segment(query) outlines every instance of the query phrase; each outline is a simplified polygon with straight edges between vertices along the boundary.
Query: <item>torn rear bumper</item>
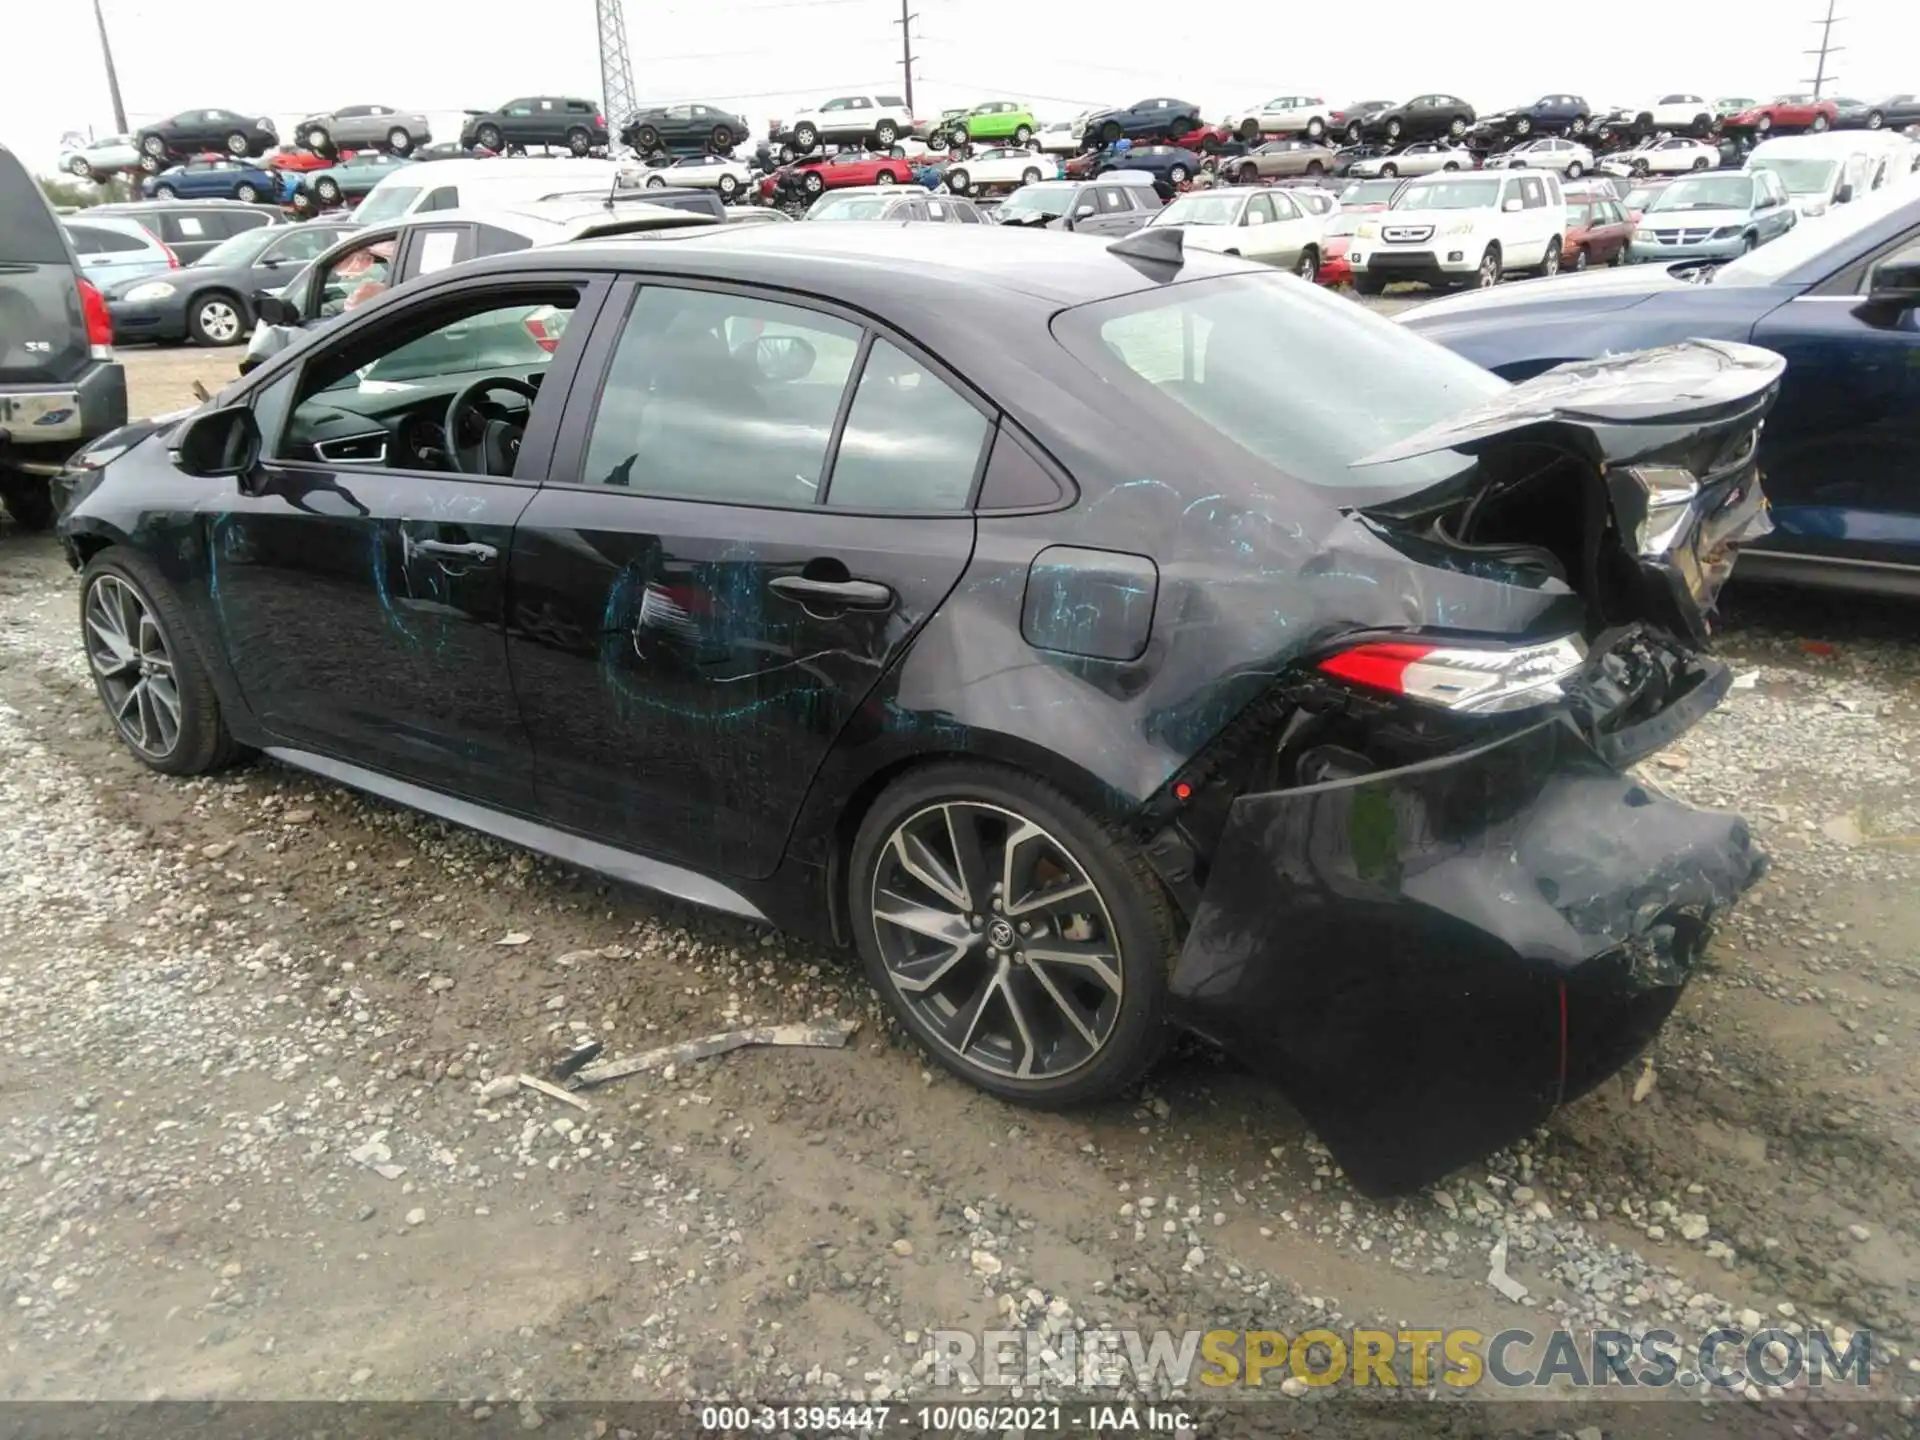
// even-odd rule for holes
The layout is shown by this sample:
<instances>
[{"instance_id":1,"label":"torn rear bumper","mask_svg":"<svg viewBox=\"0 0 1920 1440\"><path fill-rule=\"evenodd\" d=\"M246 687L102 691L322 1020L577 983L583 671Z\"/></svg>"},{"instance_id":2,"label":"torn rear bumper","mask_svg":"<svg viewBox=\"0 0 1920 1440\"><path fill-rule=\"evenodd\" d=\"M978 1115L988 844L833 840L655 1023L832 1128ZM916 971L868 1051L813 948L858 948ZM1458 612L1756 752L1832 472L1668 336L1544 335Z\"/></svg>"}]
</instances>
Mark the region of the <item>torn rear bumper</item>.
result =
<instances>
[{"instance_id":1,"label":"torn rear bumper","mask_svg":"<svg viewBox=\"0 0 1920 1440\"><path fill-rule=\"evenodd\" d=\"M1612 1075L1651 1039L1672 1009L1717 915L1762 875L1766 864L1739 816L1693 809L1656 793L1605 763L1564 716L1443 760L1297 790L1241 796L1234 802L1170 989L1183 1021L1277 1078L1356 1184L1374 1194L1412 1189L1525 1134L1555 1107Z\"/></svg>"}]
</instances>

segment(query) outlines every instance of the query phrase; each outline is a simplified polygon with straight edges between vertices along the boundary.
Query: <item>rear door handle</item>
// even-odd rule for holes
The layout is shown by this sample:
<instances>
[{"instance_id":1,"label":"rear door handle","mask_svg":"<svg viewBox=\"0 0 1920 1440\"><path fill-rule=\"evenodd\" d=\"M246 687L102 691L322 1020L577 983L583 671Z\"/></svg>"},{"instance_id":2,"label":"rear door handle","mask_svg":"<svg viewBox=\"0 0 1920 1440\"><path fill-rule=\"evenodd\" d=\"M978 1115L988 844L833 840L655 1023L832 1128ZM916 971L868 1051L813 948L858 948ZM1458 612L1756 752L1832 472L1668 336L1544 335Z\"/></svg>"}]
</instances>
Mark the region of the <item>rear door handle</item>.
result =
<instances>
[{"instance_id":1,"label":"rear door handle","mask_svg":"<svg viewBox=\"0 0 1920 1440\"><path fill-rule=\"evenodd\" d=\"M891 607L895 597L888 586L872 581L853 579L838 581L812 579L802 575L777 576L769 582L770 588L782 597L809 607L881 610Z\"/></svg>"},{"instance_id":2,"label":"rear door handle","mask_svg":"<svg viewBox=\"0 0 1920 1440\"><path fill-rule=\"evenodd\" d=\"M420 553L444 559L464 560L470 563L487 564L497 560L498 552L495 547L482 543L454 543L429 539L412 541L411 548Z\"/></svg>"}]
</instances>

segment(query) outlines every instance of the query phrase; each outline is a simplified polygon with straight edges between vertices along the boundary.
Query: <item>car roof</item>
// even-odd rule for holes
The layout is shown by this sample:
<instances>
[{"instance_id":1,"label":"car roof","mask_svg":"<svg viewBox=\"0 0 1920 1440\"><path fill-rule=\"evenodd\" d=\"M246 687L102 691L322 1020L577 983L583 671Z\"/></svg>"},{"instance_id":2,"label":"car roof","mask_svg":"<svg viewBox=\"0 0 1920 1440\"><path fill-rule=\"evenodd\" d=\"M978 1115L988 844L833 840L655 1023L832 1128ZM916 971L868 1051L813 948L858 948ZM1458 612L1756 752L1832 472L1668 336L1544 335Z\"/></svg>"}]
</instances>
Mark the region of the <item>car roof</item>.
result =
<instances>
[{"instance_id":1,"label":"car roof","mask_svg":"<svg viewBox=\"0 0 1920 1440\"><path fill-rule=\"evenodd\" d=\"M89 208L99 214L135 214L184 213L189 211L211 209L229 211L247 211L265 214L285 220L285 213L277 206L219 198L196 199L176 198L113 202Z\"/></svg>"},{"instance_id":2,"label":"car roof","mask_svg":"<svg viewBox=\"0 0 1920 1440\"><path fill-rule=\"evenodd\" d=\"M95 213L93 209L83 209L71 214L66 214L59 217L62 224L87 224L144 239L156 245L160 242L150 231L135 218L120 215Z\"/></svg>"},{"instance_id":3,"label":"car roof","mask_svg":"<svg viewBox=\"0 0 1920 1440\"><path fill-rule=\"evenodd\" d=\"M690 230L648 242L643 253L627 240L583 241L569 248L569 264L623 269L643 262L648 270L677 272L691 278L737 279L843 299L857 305L902 300L944 305L946 315L973 297L1025 296L1065 307L1153 287L1160 277L1109 250L1104 240L993 226L900 226L884 222L847 222L833 225L715 227L696 233ZM1193 251L1177 274L1183 280L1262 267ZM473 263L510 272L527 262L506 256Z\"/></svg>"}]
</instances>

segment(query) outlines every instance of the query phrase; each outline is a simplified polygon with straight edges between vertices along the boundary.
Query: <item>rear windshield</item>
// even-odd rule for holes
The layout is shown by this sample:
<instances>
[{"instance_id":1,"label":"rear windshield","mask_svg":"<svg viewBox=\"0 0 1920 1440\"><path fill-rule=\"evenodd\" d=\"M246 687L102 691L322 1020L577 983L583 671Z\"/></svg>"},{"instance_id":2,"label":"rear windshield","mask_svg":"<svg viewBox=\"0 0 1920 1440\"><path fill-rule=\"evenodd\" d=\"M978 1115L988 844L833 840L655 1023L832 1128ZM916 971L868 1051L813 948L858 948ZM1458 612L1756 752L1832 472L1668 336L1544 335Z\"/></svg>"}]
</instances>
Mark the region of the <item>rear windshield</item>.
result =
<instances>
[{"instance_id":1,"label":"rear windshield","mask_svg":"<svg viewBox=\"0 0 1920 1440\"><path fill-rule=\"evenodd\" d=\"M63 232L33 178L11 152L0 148L0 262L71 265L71 257Z\"/></svg>"},{"instance_id":2,"label":"rear windshield","mask_svg":"<svg viewBox=\"0 0 1920 1440\"><path fill-rule=\"evenodd\" d=\"M1351 492L1417 493L1462 470L1470 461L1449 451L1354 471L1352 463L1508 388L1499 377L1364 308L1279 273L1196 280L1074 308L1055 318L1055 337L1076 358L1142 404L1189 425L1195 421L1276 468L1316 486Z\"/></svg>"}]
</instances>

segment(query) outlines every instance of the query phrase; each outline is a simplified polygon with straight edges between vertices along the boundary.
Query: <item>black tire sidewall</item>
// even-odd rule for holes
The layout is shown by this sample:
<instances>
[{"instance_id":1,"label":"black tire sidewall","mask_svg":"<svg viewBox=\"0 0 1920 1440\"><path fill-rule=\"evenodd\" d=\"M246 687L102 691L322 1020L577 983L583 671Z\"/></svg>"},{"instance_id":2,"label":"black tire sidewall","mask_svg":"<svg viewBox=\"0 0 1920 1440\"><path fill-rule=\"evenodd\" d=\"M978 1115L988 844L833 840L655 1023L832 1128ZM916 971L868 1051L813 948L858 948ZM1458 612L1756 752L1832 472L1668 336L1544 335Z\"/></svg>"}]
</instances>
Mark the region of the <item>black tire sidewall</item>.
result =
<instances>
[{"instance_id":1,"label":"black tire sidewall","mask_svg":"<svg viewBox=\"0 0 1920 1440\"><path fill-rule=\"evenodd\" d=\"M1177 942L1172 909L1142 857L1066 796L1033 777L987 763L964 761L933 764L908 774L881 795L865 816L848 864L848 912L856 943L871 982L900 1023L942 1067L996 1096L1040 1108L1065 1107L1109 1097L1137 1081L1158 1056L1168 1034L1166 990ZM869 899L876 860L890 833L904 817L942 800L985 802L1026 817L1066 844L1097 886L1119 939L1123 992L1120 1015L1101 1053L1091 1062L1057 1079L1021 1082L971 1068L933 1037L898 995L882 959Z\"/></svg>"}]
</instances>

